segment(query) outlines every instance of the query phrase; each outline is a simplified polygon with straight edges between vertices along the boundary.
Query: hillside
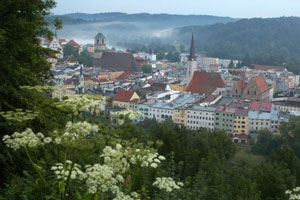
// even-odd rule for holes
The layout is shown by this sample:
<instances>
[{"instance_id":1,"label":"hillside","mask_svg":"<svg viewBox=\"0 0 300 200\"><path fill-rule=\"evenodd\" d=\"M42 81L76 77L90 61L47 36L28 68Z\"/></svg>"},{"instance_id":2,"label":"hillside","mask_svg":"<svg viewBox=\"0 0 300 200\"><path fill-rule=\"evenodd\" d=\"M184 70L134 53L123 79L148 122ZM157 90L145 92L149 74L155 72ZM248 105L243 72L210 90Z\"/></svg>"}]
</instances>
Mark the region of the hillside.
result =
<instances>
[{"instance_id":1,"label":"hillside","mask_svg":"<svg viewBox=\"0 0 300 200\"><path fill-rule=\"evenodd\" d=\"M135 41L144 42L153 37L160 37L160 33L174 28L193 25L209 25L217 23L224 23L236 21L237 19L226 17L222 17L202 15L182 15L160 14L155 14L141 13L137 14L115 13L102 13L96 14L75 13L60 15L46 17L46 20L50 22L56 17L61 18L63 22L63 28L59 33L60 36L68 39L75 39L81 43L93 42L93 38L98 32L102 32L106 37L107 35L109 45L115 45L119 42L130 41Z\"/></svg>"},{"instance_id":2,"label":"hillside","mask_svg":"<svg viewBox=\"0 0 300 200\"><path fill-rule=\"evenodd\" d=\"M173 39L188 45L190 40L192 29L195 34L196 47L198 51L204 51L208 54L206 55L227 58L238 58L242 59L247 54L254 59L254 61L259 62L262 64L276 64L281 65L289 59L291 58L298 59L300 52L300 45L296 45L300 43L300 17L283 17L281 18L276 18L260 19L262 18L246 19L240 20L236 22L224 24L217 24L206 26L188 26L172 30Z\"/></svg>"}]
</instances>

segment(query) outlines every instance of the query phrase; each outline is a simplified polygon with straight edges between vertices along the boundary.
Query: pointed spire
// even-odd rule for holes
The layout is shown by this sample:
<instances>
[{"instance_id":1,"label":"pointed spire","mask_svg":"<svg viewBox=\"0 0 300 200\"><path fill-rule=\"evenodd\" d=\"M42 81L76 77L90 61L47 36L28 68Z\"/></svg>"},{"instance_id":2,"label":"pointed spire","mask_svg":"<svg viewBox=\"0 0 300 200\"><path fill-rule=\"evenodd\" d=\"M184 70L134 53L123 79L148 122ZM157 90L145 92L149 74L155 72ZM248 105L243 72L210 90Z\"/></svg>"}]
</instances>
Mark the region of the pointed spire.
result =
<instances>
[{"instance_id":1,"label":"pointed spire","mask_svg":"<svg viewBox=\"0 0 300 200\"><path fill-rule=\"evenodd\" d=\"M189 61L195 61L196 59L195 54L194 39L194 35L192 31L192 37L190 50Z\"/></svg>"}]
</instances>

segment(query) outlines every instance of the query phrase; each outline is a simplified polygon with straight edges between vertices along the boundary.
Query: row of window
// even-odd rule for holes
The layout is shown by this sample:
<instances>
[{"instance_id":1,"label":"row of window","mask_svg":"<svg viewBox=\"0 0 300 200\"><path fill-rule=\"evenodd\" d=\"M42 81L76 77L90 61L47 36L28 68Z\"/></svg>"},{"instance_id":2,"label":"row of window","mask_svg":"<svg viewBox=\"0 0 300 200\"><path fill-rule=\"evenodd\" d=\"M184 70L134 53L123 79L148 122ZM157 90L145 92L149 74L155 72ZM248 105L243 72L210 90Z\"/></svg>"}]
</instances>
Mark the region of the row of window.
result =
<instances>
[{"instance_id":1,"label":"row of window","mask_svg":"<svg viewBox=\"0 0 300 200\"><path fill-rule=\"evenodd\" d=\"M192 121L188 120L187 123L190 124L198 124L203 125L214 126L214 123L206 122Z\"/></svg>"},{"instance_id":2,"label":"row of window","mask_svg":"<svg viewBox=\"0 0 300 200\"><path fill-rule=\"evenodd\" d=\"M209 117L193 116L188 115L187 118L192 119L197 119L210 120L215 120L213 118Z\"/></svg>"}]
</instances>

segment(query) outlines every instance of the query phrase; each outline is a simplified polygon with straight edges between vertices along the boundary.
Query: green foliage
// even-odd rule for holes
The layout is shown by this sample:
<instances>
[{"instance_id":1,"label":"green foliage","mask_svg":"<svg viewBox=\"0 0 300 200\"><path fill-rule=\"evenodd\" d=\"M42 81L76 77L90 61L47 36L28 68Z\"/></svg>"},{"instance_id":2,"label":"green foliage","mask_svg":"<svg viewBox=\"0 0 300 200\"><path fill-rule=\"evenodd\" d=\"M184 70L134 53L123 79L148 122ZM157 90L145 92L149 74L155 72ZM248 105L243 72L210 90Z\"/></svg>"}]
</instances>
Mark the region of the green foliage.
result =
<instances>
[{"instance_id":1,"label":"green foliage","mask_svg":"<svg viewBox=\"0 0 300 200\"><path fill-rule=\"evenodd\" d=\"M29 3L25 0L19 0L15 1L0 1L0 15L1 19L0 24L0 61L1 71L0 80L1 84L0 89L0 110L11 110L15 108L27 108L26 99L23 93L20 91L19 86L28 85L42 84L49 75L47 72L50 66L46 60L46 56L51 54L50 50L45 49L40 46L40 37L44 36L51 37L52 34L47 27L49 24L44 19L45 16L49 14L51 9L55 6L55 2L51 0L40 1L36 1Z\"/></svg>"},{"instance_id":2,"label":"green foliage","mask_svg":"<svg viewBox=\"0 0 300 200\"><path fill-rule=\"evenodd\" d=\"M264 19L260 18L244 19L232 23L222 24L221 23L207 26L189 26L177 29L176 40L189 45L191 29L194 31L195 39L195 46L198 51L203 50L210 56L224 58L238 59L242 60L244 65L249 66L252 64L260 64L285 66L290 70L296 73L299 73L300 62L299 57L300 49L297 45L300 41L298 36L300 32L300 18L296 17L283 17L279 18L272 18Z\"/></svg>"},{"instance_id":3,"label":"green foliage","mask_svg":"<svg viewBox=\"0 0 300 200\"><path fill-rule=\"evenodd\" d=\"M144 73L151 73L152 71L152 66L148 64L144 64L142 67L143 74Z\"/></svg>"}]
</instances>

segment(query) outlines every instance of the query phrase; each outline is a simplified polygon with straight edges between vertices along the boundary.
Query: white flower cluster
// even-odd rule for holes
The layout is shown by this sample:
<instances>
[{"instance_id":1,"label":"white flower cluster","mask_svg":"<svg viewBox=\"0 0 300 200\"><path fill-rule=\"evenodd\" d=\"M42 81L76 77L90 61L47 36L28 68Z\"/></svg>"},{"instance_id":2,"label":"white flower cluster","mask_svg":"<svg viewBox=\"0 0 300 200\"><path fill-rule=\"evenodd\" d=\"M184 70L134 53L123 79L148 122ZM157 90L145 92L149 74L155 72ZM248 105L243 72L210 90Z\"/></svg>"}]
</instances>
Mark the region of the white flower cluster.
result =
<instances>
[{"instance_id":1,"label":"white flower cluster","mask_svg":"<svg viewBox=\"0 0 300 200\"><path fill-rule=\"evenodd\" d=\"M300 200L300 187L297 187L292 190L286 190L285 192L288 196L289 194L289 200Z\"/></svg>"},{"instance_id":2,"label":"white flower cluster","mask_svg":"<svg viewBox=\"0 0 300 200\"><path fill-rule=\"evenodd\" d=\"M123 115L125 118L128 117L128 119L133 120L137 118L137 117L142 115L142 113L138 111L126 110L122 111L120 111L109 113L112 115L110 116L116 117L120 117L118 116ZM121 119L120 121L122 121Z\"/></svg>"},{"instance_id":3,"label":"white flower cluster","mask_svg":"<svg viewBox=\"0 0 300 200\"><path fill-rule=\"evenodd\" d=\"M41 133L39 133L35 134L32 130L28 128L23 132L22 133L16 132L10 136L9 135L5 135L2 140L6 145L6 146L15 150L17 150L21 147L35 147L41 145L45 144L44 143L43 138L44 140L44 135ZM47 140L48 142L48 139Z\"/></svg>"},{"instance_id":4,"label":"white flower cluster","mask_svg":"<svg viewBox=\"0 0 300 200\"><path fill-rule=\"evenodd\" d=\"M71 160L66 160L65 164L59 163L58 163L51 167L51 170L55 173L58 180L67 180L70 174L70 179L74 180L77 179L81 180L85 178L85 174L80 170L80 166L79 165L75 163L73 164ZM73 167L72 168L72 163L73 165Z\"/></svg>"},{"instance_id":5,"label":"white flower cluster","mask_svg":"<svg viewBox=\"0 0 300 200\"><path fill-rule=\"evenodd\" d=\"M98 192L98 191L105 192L109 191L110 190L115 193L119 193L119 187L116 185L120 182L116 176L115 175L112 168L106 165L94 164L93 166L87 165L86 168L86 174L87 178L86 183L88 187L88 192L94 194ZM123 181L123 176L122 179Z\"/></svg>"},{"instance_id":6,"label":"white flower cluster","mask_svg":"<svg viewBox=\"0 0 300 200\"><path fill-rule=\"evenodd\" d=\"M12 111L0 112L0 115L4 118L9 121L22 122L32 120L38 117L39 116L39 112L30 110L23 111L22 109L16 109L16 111Z\"/></svg>"},{"instance_id":7,"label":"white flower cluster","mask_svg":"<svg viewBox=\"0 0 300 200\"><path fill-rule=\"evenodd\" d=\"M94 132L98 132L99 128L97 125L93 125L85 121L83 122L79 122L75 123L69 122L66 124L65 134L64 132L63 136L70 136L72 140L77 139L81 137L85 137L89 135L90 133Z\"/></svg>"},{"instance_id":8,"label":"white flower cluster","mask_svg":"<svg viewBox=\"0 0 300 200\"><path fill-rule=\"evenodd\" d=\"M105 103L102 98L98 97L100 98L93 97L90 95L75 95L73 97L60 102L57 102L56 105L57 109L58 108L70 110L74 115L78 115L80 112L87 111L90 109L88 108L104 105Z\"/></svg>"},{"instance_id":9,"label":"white flower cluster","mask_svg":"<svg viewBox=\"0 0 300 200\"><path fill-rule=\"evenodd\" d=\"M174 190L181 189L179 188L183 186L183 183L182 182L178 182L176 183L172 178L166 177L157 177L155 182L152 184L162 190L166 190L168 192L172 192Z\"/></svg>"},{"instance_id":10,"label":"white flower cluster","mask_svg":"<svg viewBox=\"0 0 300 200\"><path fill-rule=\"evenodd\" d=\"M132 200L139 199L139 197L138 193L134 192L130 193L130 195L126 195L122 192L118 192L117 195L113 200Z\"/></svg>"},{"instance_id":11,"label":"white flower cluster","mask_svg":"<svg viewBox=\"0 0 300 200\"><path fill-rule=\"evenodd\" d=\"M134 154L131 156L130 161L132 164L136 164L140 163L142 167L148 167L157 168L159 163L161 163L161 161L165 160L165 157L160 155L157 153L151 153L150 150L146 150L142 151L140 149L136 149Z\"/></svg>"},{"instance_id":12,"label":"white flower cluster","mask_svg":"<svg viewBox=\"0 0 300 200\"><path fill-rule=\"evenodd\" d=\"M123 148L121 144L117 144L115 149L109 146L106 146L103 150L103 152L101 156L102 157L104 158L104 164L111 167L113 170L115 174L124 174L129 168L130 167L128 162L127 161L128 154L126 150L124 149Z\"/></svg>"}]
</instances>

